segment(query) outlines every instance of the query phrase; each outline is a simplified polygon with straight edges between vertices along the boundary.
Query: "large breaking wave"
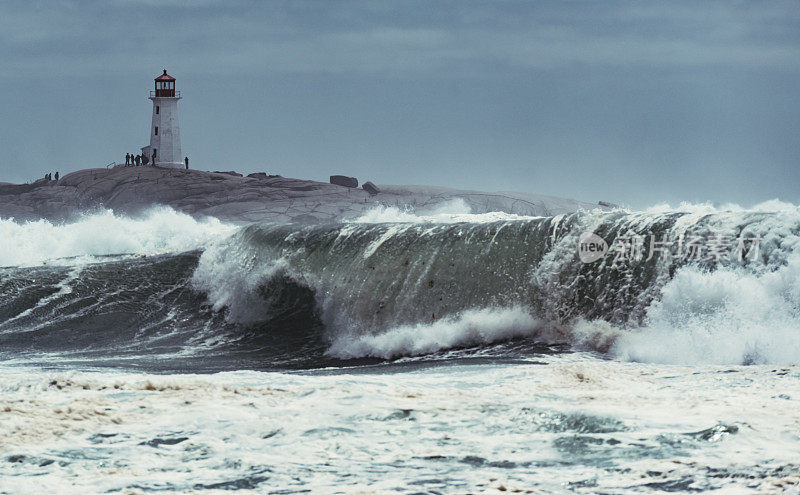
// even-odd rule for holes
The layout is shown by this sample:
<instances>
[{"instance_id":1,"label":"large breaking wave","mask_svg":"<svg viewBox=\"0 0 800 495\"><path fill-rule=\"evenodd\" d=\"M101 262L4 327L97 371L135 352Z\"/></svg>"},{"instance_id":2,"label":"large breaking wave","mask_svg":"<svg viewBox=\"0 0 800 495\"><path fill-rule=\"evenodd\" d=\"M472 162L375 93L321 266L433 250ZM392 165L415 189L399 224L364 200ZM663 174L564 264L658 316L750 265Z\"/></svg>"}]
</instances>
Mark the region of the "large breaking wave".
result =
<instances>
[{"instance_id":1,"label":"large breaking wave","mask_svg":"<svg viewBox=\"0 0 800 495\"><path fill-rule=\"evenodd\" d=\"M137 217L129 217L116 214L109 209L87 215L72 223L55 223L45 220L17 223L12 219L0 219L0 266L25 266L36 265L46 262L63 264L62 258L80 258L84 261L91 261L94 257L127 254L149 255L180 252L201 247L211 240L231 233L236 229L213 218L207 218L201 221L167 207L153 207ZM72 264L74 259L65 262Z\"/></svg>"},{"instance_id":2,"label":"large breaking wave","mask_svg":"<svg viewBox=\"0 0 800 495\"><path fill-rule=\"evenodd\" d=\"M24 249L30 254L7 260L0 286L0 345L5 357L41 352L56 352L116 362L148 355L154 361L219 363L228 360L271 366L323 366L345 359L419 356L466 348L478 353L509 341L563 344L628 360L669 363L799 363L800 355L800 210L792 205L774 202L751 209L682 205L677 208L662 206L643 212L595 210L539 219L505 214L470 215L462 204L454 203L423 213L380 207L352 222L313 226L254 224L237 230L215 221L198 222L167 209L138 220L120 219L106 212L84 221L84 227L4 224L9 242L29 247L39 237L36 228L76 236L71 247L54 251L61 256L137 253L157 256L42 266L37 245ZM612 254L590 264L578 258L578 242L584 232L593 232L611 244L635 234L674 243L691 238L759 239L757 253L751 240L747 257L683 259L664 256L615 262ZM96 221L103 227L91 229L91 241L81 245L79 238Z\"/></svg>"}]
</instances>

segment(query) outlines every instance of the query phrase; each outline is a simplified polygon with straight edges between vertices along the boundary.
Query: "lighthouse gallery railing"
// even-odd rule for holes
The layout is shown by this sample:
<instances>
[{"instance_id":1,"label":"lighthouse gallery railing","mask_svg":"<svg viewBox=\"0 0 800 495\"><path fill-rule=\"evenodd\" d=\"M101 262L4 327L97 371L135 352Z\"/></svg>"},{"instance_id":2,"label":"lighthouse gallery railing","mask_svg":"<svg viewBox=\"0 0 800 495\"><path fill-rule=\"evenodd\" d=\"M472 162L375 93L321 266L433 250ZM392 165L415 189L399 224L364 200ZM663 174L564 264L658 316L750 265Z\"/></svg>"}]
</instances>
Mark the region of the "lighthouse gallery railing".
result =
<instances>
[{"instance_id":1,"label":"lighthouse gallery railing","mask_svg":"<svg viewBox=\"0 0 800 495\"><path fill-rule=\"evenodd\" d=\"M173 95L167 96L157 96L159 97L170 97L181 98L181 92L179 91L174 91L174 97ZM150 97L152 98L156 97L156 91L152 90L150 92ZM159 90L159 92L165 92L168 90Z\"/></svg>"}]
</instances>

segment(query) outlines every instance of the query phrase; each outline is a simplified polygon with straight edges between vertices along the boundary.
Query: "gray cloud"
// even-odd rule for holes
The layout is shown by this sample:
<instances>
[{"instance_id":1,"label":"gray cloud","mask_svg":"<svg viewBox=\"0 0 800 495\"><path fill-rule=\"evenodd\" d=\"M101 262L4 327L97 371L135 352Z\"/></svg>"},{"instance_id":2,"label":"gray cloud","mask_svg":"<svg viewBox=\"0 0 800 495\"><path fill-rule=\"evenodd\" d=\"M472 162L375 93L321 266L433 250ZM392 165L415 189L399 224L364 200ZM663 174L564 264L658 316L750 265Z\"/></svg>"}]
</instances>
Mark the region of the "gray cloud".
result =
<instances>
[{"instance_id":1,"label":"gray cloud","mask_svg":"<svg viewBox=\"0 0 800 495\"><path fill-rule=\"evenodd\" d=\"M150 114L143 95L162 66L176 76L186 97L182 102L183 144L197 167L263 170L324 180L333 170L372 178L376 182L432 183L486 189L515 189L643 205L662 200L756 201L777 196L799 202L800 122L800 12L795 1L758 2L532 1L407 1L389 2L313 1L64 0L48 2L0 2L1 104L9 116L0 125L4 154L0 156L0 180L24 180L41 175L43 164L62 162L74 167L105 164L144 143Z\"/></svg>"},{"instance_id":2,"label":"gray cloud","mask_svg":"<svg viewBox=\"0 0 800 495\"><path fill-rule=\"evenodd\" d=\"M161 50L183 60L187 70L292 73L380 73L410 76L441 72L442 67L460 76L485 74L486 65L510 70L546 69L577 64L592 66L719 67L796 70L800 61L798 38L799 18L795 3L744 4L724 3L568 3L400 3L401 7L378 9L362 8L367 4L312 2L159 2L125 0L109 3L58 2L46 10L4 3L0 15L0 39L8 55L0 74L34 73L54 64L69 74L112 69L121 56L143 64ZM69 64L57 63L60 57L69 57Z\"/></svg>"}]
</instances>

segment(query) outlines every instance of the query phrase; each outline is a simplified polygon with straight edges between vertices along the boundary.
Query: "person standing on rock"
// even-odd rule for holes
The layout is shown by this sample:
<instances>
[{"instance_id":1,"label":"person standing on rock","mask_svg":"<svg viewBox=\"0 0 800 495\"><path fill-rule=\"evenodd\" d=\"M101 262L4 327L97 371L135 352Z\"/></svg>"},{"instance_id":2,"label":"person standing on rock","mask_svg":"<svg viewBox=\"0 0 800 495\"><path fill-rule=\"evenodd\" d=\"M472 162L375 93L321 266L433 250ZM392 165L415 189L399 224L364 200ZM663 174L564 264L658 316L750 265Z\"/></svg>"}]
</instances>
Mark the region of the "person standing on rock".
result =
<instances>
[{"instance_id":1,"label":"person standing on rock","mask_svg":"<svg viewBox=\"0 0 800 495\"><path fill-rule=\"evenodd\" d=\"M185 160L185 169L188 170L189 168L189 161L188 156L186 156L184 162Z\"/></svg>"},{"instance_id":2,"label":"person standing on rock","mask_svg":"<svg viewBox=\"0 0 800 495\"><path fill-rule=\"evenodd\" d=\"M130 154L128 153L126 153L126 161L125 165L128 166L130 165Z\"/></svg>"},{"instance_id":3,"label":"person standing on rock","mask_svg":"<svg viewBox=\"0 0 800 495\"><path fill-rule=\"evenodd\" d=\"M136 155L135 160L135 166L137 166L138 168L140 161L140 156L138 155Z\"/></svg>"},{"instance_id":4,"label":"person standing on rock","mask_svg":"<svg viewBox=\"0 0 800 495\"><path fill-rule=\"evenodd\" d=\"M55 176L55 180L58 181L59 179L59 173L60 172L56 171Z\"/></svg>"}]
</instances>

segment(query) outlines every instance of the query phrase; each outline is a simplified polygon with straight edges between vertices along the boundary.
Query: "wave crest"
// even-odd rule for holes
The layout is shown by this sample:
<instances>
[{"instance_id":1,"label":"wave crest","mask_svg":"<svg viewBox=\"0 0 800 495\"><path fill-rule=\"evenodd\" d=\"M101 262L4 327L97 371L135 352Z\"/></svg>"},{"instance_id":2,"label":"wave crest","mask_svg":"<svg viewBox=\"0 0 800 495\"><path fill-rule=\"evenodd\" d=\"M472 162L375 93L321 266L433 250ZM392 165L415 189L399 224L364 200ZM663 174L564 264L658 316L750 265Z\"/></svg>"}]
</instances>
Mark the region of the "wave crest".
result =
<instances>
[{"instance_id":1,"label":"wave crest","mask_svg":"<svg viewBox=\"0 0 800 495\"><path fill-rule=\"evenodd\" d=\"M115 214L111 209L85 215L76 221L69 223L53 223L47 220L17 223L12 219L0 219L0 266L30 266L65 258L105 256L122 254L153 255L180 252L201 248L213 240L226 236L235 231L236 227L221 222L215 218L197 219L168 207L154 207L137 216L126 216ZM66 264L74 264L73 259Z\"/></svg>"},{"instance_id":2,"label":"wave crest","mask_svg":"<svg viewBox=\"0 0 800 495\"><path fill-rule=\"evenodd\" d=\"M504 212L492 212L477 214L473 213L471 208L463 198L455 198L448 201L429 206L417 207L406 206L401 208L397 206L377 205L349 222L358 224L383 223L418 223L441 224L466 222L481 223L498 221L519 220L532 218Z\"/></svg>"}]
</instances>

